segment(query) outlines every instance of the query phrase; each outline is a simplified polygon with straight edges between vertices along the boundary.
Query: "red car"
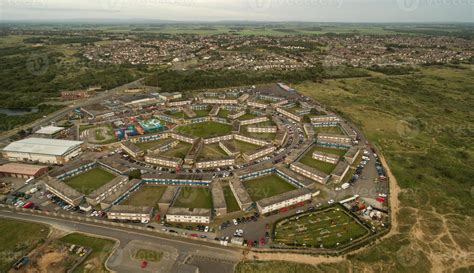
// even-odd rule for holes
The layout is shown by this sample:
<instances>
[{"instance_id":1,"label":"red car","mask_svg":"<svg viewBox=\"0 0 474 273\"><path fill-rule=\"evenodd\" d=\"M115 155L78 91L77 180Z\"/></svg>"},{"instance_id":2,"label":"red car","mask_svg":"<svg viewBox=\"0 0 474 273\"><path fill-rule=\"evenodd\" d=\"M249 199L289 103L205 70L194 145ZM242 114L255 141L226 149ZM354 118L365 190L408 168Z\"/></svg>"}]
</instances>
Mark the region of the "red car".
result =
<instances>
[{"instance_id":1,"label":"red car","mask_svg":"<svg viewBox=\"0 0 474 273\"><path fill-rule=\"evenodd\" d=\"M192 237L198 237L198 234L193 233L189 235Z\"/></svg>"},{"instance_id":2,"label":"red car","mask_svg":"<svg viewBox=\"0 0 474 273\"><path fill-rule=\"evenodd\" d=\"M264 246L266 243L265 238L262 237L260 240L259 244L261 245L259 246Z\"/></svg>"},{"instance_id":3,"label":"red car","mask_svg":"<svg viewBox=\"0 0 474 273\"><path fill-rule=\"evenodd\" d=\"M146 268L148 264L147 261L143 260L140 265L141 268Z\"/></svg>"},{"instance_id":4,"label":"red car","mask_svg":"<svg viewBox=\"0 0 474 273\"><path fill-rule=\"evenodd\" d=\"M375 199L380 202L384 202L385 200L385 198L380 196Z\"/></svg>"}]
</instances>

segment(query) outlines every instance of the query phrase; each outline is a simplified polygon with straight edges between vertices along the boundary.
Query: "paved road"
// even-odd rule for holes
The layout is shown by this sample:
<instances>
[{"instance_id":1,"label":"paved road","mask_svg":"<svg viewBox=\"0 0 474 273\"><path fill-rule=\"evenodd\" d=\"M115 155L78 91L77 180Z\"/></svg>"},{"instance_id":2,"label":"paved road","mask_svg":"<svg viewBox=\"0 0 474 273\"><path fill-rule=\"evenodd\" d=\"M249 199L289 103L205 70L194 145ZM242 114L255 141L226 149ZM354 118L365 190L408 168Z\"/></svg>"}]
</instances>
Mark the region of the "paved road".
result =
<instances>
[{"instance_id":1,"label":"paved road","mask_svg":"<svg viewBox=\"0 0 474 273\"><path fill-rule=\"evenodd\" d=\"M194 265L199 267L200 272L214 273L229 272L228 269L232 269L235 264L242 258L240 250L215 246L202 245L197 242L179 240L172 238L164 238L142 232L126 230L114 227L103 226L89 223L76 222L69 220L25 213L14 212L6 210L0 210L0 217L37 222L50 225L60 229L72 232L82 232L102 236L114 238L119 241L119 246L107 262L108 267L119 272L130 272L130 266L135 266L135 270L139 270L139 264L131 265L129 261L128 252L126 251L127 245L131 242L145 242L150 245L164 250L168 264L172 265L170 271L159 271L162 272L175 272L180 269L186 261L194 261ZM224 271L220 270L223 268L227 269Z\"/></svg>"}]
</instances>

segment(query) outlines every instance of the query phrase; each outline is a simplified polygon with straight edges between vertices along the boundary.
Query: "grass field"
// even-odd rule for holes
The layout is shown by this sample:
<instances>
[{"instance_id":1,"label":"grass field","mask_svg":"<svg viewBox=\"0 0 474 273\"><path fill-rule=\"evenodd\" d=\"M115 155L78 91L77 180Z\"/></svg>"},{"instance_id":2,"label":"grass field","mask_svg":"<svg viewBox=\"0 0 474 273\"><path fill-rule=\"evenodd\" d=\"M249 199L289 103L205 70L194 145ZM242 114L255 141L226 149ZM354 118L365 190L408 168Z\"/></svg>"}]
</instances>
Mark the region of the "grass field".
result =
<instances>
[{"instance_id":1,"label":"grass field","mask_svg":"<svg viewBox=\"0 0 474 273\"><path fill-rule=\"evenodd\" d=\"M216 136L225 135L230 133L232 129L232 125L218 123L214 122L203 122L199 123L177 126L174 131L181 133L198 137L206 138Z\"/></svg>"},{"instance_id":2,"label":"grass field","mask_svg":"<svg viewBox=\"0 0 474 273\"><path fill-rule=\"evenodd\" d=\"M270 197L290 191L296 189L293 185L287 182L281 178L273 174L265 176L243 182L244 186L249 194L253 201L257 201L266 198Z\"/></svg>"},{"instance_id":3,"label":"grass field","mask_svg":"<svg viewBox=\"0 0 474 273\"><path fill-rule=\"evenodd\" d=\"M229 186L224 186L223 189L228 213L229 213L241 210Z\"/></svg>"},{"instance_id":4,"label":"grass field","mask_svg":"<svg viewBox=\"0 0 474 273\"><path fill-rule=\"evenodd\" d=\"M247 113L237 118L237 120L247 120L252 119L257 117L256 115L249 113Z\"/></svg>"},{"instance_id":5,"label":"grass field","mask_svg":"<svg viewBox=\"0 0 474 273\"><path fill-rule=\"evenodd\" d=\"M123 205L142 206L157 207L158 202L167 188L166 186L143 185L140 189L131 194L122 204Z\"/></svg>"},{"instance_id":6,"label":"grass field","mask_svg":"<svg viewBox=\"0 0 474 273\"><path fill-rule=\"evenodd\" d=\"M195 114L196 112L196 117L201 117L208 116L210 111L211 110L194 110Z\"/></svg>"},{"instance_id":7,"label":"grass field","mask_svg":"<svg viewBox=\"0 0 474 273\"><path fill-rule=\"evenodd\" d=\"M242 153L248 152L249 151L253 151L259 148L259 146L245 142L237 140L233 140L234 146Z\"/></svg>"},{"instance_id":8,"label":"grass field","mask_svg":"<svg viewBox=\"0 0 474 273\"><path fill-rule=\"evenodd\" d=\"M113 249L115 242L111 240L102 238L93 237L78 233L72 233L61 238L60 241L67 243L72 244L88 247L92 248L92 253L88 256L86 260L73 271L78 273L81 272L108 272L105 267L105 262L108 257L111 253Z\"/></svg>"},{"instance_id":9,"label":"grass field","mask_svg":"<svg viewBox=\"0 0 474 273\"><path fill-rule=\"evenodd\" d=\"M342 135L344 134L340 127L338 126L331 126L327 127L315 127L314 130L317 133L324 133L335 134Z\"/></svg>"},{"instance_id":10,"label":"grass field","mask_svg":"<svg viewBox=\"0 0 474 273\"><path fill-rule=\"evenodd\" d=\"M234 273L317 273L330 272L335 273L346 272L350 272L350 265L345 263L333 264L327 264L323 263L315 266L306 264L292 262L278 261L244 261L237 264Z\"/></svg>"},{"instance_id":11,"label":"grass field","mask_svg":"<svg viewBox=\"0 0 474 273\"><path fill-rule=\"evenodd\" d=\"M225 109L221 108L219 111L218 115L216 116L223 118L227 118L230 112L231 111L229 111Z\"/></svg>"},{"instance_id":12,"label":"grass field","mask_svg":"<svg viewBox=\"0 0 474 273\"><path fill-rule=\"evenodd\" d=\"M319 146L315 146L310 150L311 154L311 156L314 151L318 151L332 154L340 156L344 156L346 154L347 150L348 149L342 149L332 148Z\"/></svg>"},{"instance_id":13,"label":"grass field","mask_svg":"<svg viewBox=\"0 0 474 273\"><path fill-rule=\"evenodd\" d=\"M109 182L116 177L116 176L107 171L100 168L94 168L92 169L80 174L67 179L64 182L73 188L85 194L88 194L94 191Z\"/></svg>"},{"instance_id":14,"label":"grass field","mask_svg":"<svg viewBox=\"0 0 474 273\"><path fill-rule=\"evenodd\" d=\"M277 223L275 229L275 235L274 242L286 245L314 247L333 248L347 244L353 240L368 234L368 230L355 221L352 217L345 213L341 208L336 206L320 212L313 212L306 214L289 218Z\"/></svg>"},{"instance_id":15,"label":"grass field","mask_svg":"<svg viewBox=\"0 0 474 273\"><path fill-rule=\"evenodd\" d=\"M220 148L218 144L205 144L198 157L198 160L205 159L217 159L227 157L228 155Z\"/></svg>"},{"instance_id":16,"label":"grass field","mask_svg":"<svg viewBox=\"0 0 474 273\"><path fill-rule=\"evenodd\" d=\"M2 218L0 221L0 234L4 234L0 238L0 251L3 255L0 256L0 272L7 272L17 260L31 251L39 244L46 239L49 233L49 227L41 224L7 219Z\"/></svg>"},{"instance_id":17,"label":"grass field","mask_svg":"<svg viewBox=\"0 0 474 273\"><path fill-rule=\"evenodd\" d=\"M329 174L333 171L336 166L336 164L325 162L318 160L312 158L312 155L315 150L319 148L320 147L314 147L310 149L301 157L302 158L298 161L306 165L317 169L327 174ZM334 150L336 149L332 149L330 150Z\"/></svg>"},{"instance_id":18,"label":"grass field","mask_svg":"<svg viewBox=\"0 0 474 273\"><path fill-rule=\"evenodd\" d=\"M175 157L179 158L184 159L184 158L188 152L192 145L188 143L182 142L181 141L178 145L169 150L166 151L161 155Z\"/></svg>"},{"instance_id":19,"label":"grass field","mask_svg":"<svg viewBox=\"0 0 474 273\"><path fill-rule=\"evenodd\" d=\"M164 113L167 115L172 116L178 118L187 118L187 117L183 111L165 111Z\"/></svg>"},{"instance_id":20,"label":"grass field","mask_svg":"<svg viewBox=\"0 0 474 273\"><path fill-rule=\"evenodd\" d=\"M173 206L175 207L192 208L203 208L212 209L213 205L212 204L212 197L211 193L208 188L202 187L182 187L178 196Z\"/></svg>"},{"instance_id":21,"label":"grass field","mask_svg":"<svg viewBox=\"0 0 474 273\"><path fill-rule=\"evenodd\" d=\"M157 140L144 142L135 143L136 146L143 150L151 149L158 146L159 145L166 141L166 139L159 139L161 140Z\"/></svg>"},{"instance_id":22,"label":"grass field","mask_svg":"<svg viewBox=\"0 0 474 273\"><path fill-rule=\"evenodd\" d=\"M474 96L472 89L474 85L474 70L472 66L436 66L422 67L417 75L393 76L378 76L362 79L327 80L322 83L306 83L295 86L297 90L316 99L324 105L353 122L365 133L372 145L378 148L385 157L401 188L400 201L400 212L396 215L400 233L355 255L348 256L352 267L362 271L378 268L386 272L432 272L435 268L440 271L467 272L471 269L457 257L468 257L472 251L472 238L474 207L472 200L472 177L474 177L474 138L472 138L474 123L472 115ZM408 266L401 258L406 253L410 262ZM452 238L438 240L433 238Z\"/></svg>"}]
</instances>

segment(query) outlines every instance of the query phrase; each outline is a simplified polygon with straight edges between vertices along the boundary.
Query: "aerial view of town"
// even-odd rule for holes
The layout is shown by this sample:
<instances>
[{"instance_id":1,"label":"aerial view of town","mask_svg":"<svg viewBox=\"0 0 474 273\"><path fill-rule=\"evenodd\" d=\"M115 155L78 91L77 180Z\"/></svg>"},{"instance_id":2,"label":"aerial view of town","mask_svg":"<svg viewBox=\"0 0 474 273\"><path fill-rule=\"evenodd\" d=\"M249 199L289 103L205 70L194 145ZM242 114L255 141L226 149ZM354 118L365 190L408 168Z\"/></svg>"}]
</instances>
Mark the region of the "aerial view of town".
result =
<instances>
[{"instance_id":1,"label":"aerial view of town","mask_svg":"<svg viewBox=\"0 0 474 273\"><path fill-rule=\"evenodd\" d=\"M324 272L474 272L474 220L474 41L473 4L468 2L384 1L302 1L246 0L86 1L82 4L64 0L6 1L0 2L0 273L11 272L309 273Z\"/></svg>"}]
</instances>

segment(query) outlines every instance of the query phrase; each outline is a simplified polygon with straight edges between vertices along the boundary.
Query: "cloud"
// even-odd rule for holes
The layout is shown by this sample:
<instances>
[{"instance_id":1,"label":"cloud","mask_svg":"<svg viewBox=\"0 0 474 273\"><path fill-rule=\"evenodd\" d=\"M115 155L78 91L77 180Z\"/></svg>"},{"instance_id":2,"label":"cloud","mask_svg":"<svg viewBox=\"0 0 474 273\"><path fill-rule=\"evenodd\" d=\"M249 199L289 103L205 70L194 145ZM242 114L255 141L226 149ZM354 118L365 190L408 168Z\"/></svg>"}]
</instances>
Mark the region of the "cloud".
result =
<instances>
[{"instance_id":1,"label":"cloud","mask_svg":"<svg viewBox=\"0 0 474 273\"><path fill-rule=\"evenodd\" d=\"M457 21L472 22L473 0L85 0L81 1L71 0L0 0L0 20L52 20L82 19L86 20L99 19L118 19L123 20L140 18L144 20L165 20L188 21L202 20L207 21L235 20L260 21L320 21L343 22L440 22Z\"/></svg>"}]
</instances>

